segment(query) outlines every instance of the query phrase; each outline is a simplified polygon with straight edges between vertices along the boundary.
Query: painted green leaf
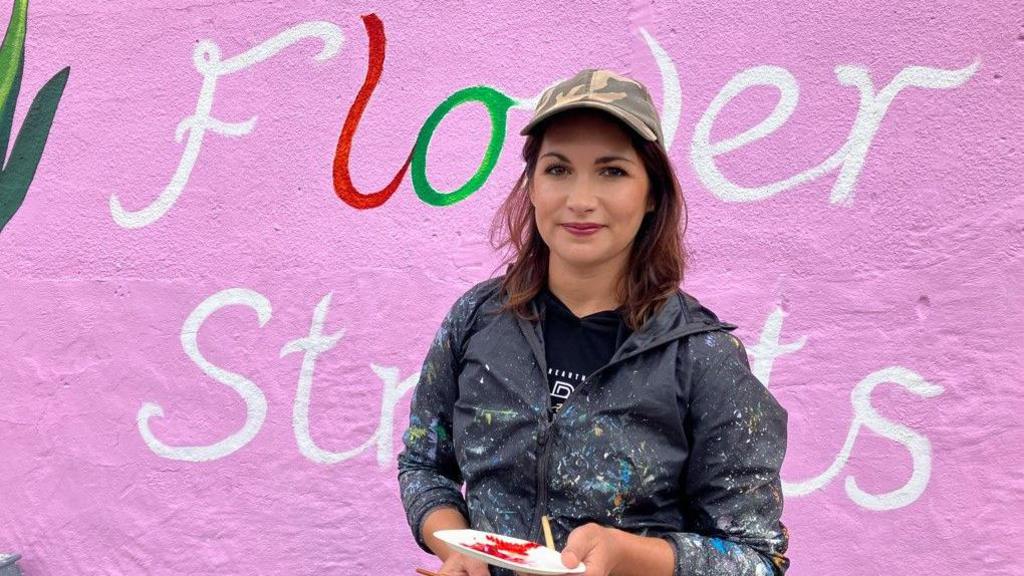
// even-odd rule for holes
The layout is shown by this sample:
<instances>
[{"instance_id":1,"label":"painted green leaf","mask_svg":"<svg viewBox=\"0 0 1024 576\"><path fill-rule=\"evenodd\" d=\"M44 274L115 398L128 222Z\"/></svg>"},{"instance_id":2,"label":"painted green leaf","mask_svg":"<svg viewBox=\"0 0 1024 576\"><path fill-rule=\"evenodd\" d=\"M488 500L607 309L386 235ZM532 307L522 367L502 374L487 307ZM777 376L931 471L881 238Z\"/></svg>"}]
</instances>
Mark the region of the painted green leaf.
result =
<instances>
[{"instance_id":1,"label":"painted green leaf","mask_svg":"<svg viewBox=\"0 0 1024 576\"><path fill-rule=\"evenodd\" d=\"M0 174L0 232L23 202L28 188L34 176L39 162L60 100L71 68L66 66L44 85L34 99L12 148L6 165Z\"/></svg>"},{"instance_id":2,"label":"painted green leaf","mask_svg":"<svg viewBox=\"0 0 1024 576\"><path fill-rule=\"evenodd\" d=\"M14 114L17 102L17 96L20 91L24 60L24 52L23 49L18 61L12 86L10 92L16 97L4 99L3 103L0 107L0 170L3 166L7 155L7 149L12 128Z\"/></svg>"},{"instance_id":3,"label":"painted green leaf","mask_svg":"<svg viewBox=\"0 0 1024 576\"><path fill-rule=\"evenodd\" d=\"M27 18L28 0L15 0L7 30L3 42L0 46L0 108L6 108L7 100L16 100L18 92L15 88L15 84L20 84L21 67L23 60Z\"/></svg>"}]
</instances>

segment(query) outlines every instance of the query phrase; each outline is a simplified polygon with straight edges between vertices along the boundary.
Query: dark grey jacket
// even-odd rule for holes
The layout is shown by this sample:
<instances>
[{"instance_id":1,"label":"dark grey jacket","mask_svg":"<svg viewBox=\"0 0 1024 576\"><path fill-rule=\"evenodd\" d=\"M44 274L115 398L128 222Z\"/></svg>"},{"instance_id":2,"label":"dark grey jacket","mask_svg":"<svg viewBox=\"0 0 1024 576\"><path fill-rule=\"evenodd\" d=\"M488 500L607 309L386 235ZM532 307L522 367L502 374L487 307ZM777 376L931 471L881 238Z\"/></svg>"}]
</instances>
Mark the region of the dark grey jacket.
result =
<instances>
[{"instance_id":1,"label":"dark grey jacket","mask_svg":"<svg viewBox=\"0 0 1024 576\"><path fill-rule=\"evenodd\" d=\"M474 528L542 542L540 517L548 514L558 549L563 548L572 529L588 521L670 541L676 551L676 576L781 575L787 570L788 533L781 521L783 502L779 473L786 447L787 413L749 370L745 349L729 332L734 329L682 290L619 347L609 363L587 377L550 421L543 334L539 324L498 313L500 277L479 283L459 298L446 316L429 349L412 402L410 419L398 465L401 496L415 540L427 551L419 530L427 513L440 506L458 507Z\"/></svg>"}]
</instances>

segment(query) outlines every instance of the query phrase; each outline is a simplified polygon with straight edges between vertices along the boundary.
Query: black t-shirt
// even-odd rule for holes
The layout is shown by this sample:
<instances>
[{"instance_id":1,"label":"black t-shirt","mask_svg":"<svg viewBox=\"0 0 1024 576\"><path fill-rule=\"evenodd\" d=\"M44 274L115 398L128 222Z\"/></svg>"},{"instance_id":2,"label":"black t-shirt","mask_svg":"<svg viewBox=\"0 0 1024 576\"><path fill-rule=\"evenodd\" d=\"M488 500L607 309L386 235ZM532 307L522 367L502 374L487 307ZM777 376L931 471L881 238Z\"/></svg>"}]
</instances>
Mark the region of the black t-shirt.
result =
<instances>
[{"instance_id":1,"label":"black t-shirt","mask_svg":"<svg viewBox=\"0 0 1024 576\"><path fill-rule=\"evenodd\" d=\"M622 308L598 312L579 318L545 286L539 296L545 300L545 315L542 321L550 396L550 411L556 413L578 385L585 381L586 377L609 361L618 348L631 332L623 320L621 313Z\"/></svg>"}]
</instances>

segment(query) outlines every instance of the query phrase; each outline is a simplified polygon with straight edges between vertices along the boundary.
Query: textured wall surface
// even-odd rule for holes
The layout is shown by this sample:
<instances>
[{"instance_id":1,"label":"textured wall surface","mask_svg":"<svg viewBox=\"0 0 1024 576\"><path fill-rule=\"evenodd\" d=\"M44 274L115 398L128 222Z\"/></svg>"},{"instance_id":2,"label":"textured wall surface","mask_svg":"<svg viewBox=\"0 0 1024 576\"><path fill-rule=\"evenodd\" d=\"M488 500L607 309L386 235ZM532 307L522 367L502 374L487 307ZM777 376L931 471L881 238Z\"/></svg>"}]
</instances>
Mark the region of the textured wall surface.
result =
<instances>
[{"instance_id":1,"label":"textured wall surface","mask_svg":"<svg viewBox=\"0 0 1024 576\"><path fill-rule=\"evenodd\" d=\"M789 450L783 472L794 575L1024 574L1022 413L1024 236L1021 153L1024 118L1024 5L1020 2L867 1L855 3L706 1L545 3L496 2L188 0L88 2L49 0L30 6L15 134L36 92L60 69L72 67L35 179L0 236L0 552L20 551L25 574L410 574L415 566L437 566L412 542L398 498L395 462L417 372L440 321L458 294L495 272L500 260L485 241L489 220L521 169L519 130L542 89L584 66L610 67L651 85L687 196L693 264L683 287L740 329L756 373L790 412Z\"/></svg>"}]
</instances>

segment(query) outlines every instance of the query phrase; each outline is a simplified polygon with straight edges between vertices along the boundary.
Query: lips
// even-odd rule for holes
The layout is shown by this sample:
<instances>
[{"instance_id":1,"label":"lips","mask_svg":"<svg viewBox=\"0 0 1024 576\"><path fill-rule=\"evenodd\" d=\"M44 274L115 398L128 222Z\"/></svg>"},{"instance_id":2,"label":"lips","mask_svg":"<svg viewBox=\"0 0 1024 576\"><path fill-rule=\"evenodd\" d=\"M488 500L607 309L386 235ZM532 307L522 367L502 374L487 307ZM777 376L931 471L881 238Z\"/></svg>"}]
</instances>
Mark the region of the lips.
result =
<instances>
[{"instance_id":1,"label":"lips","mask_svg":"<svg viewBox=\"0 0 1024 576\"><path fill-rule=\"evenodd\" d=\"M581 231L588 231L595 230L602 227L602 225L594 224L563 224L563 226L572 230Z\"/></svg>"}]
</instances>

